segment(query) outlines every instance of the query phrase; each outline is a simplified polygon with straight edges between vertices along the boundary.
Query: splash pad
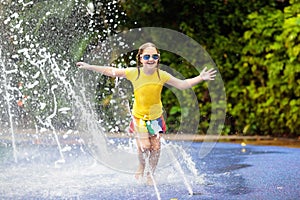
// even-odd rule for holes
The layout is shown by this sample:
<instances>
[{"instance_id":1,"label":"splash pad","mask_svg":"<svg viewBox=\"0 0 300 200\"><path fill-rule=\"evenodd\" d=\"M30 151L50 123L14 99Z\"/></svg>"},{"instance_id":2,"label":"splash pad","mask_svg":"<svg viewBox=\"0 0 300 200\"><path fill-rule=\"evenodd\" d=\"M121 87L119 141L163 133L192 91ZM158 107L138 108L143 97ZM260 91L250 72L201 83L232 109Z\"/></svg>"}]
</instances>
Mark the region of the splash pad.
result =
<instances>
[{"instance_id":1,"label":"splash pad","mask_svg":"<svg viewBox=\"0 0 300 200\"><path fill-rule=\"evenodd\" d=\"M253 199L259 198L266 199L296 199L300 196L299 189L300 178L299 169L300 162L298 158L300 154L299 149L277 147L271 146L257 146L222 143L217 143L212 151L205 158L199 158L198 151L202 143L191 143L187 142L172 142L174 153L182 152L184 146L189 146L189 151L180 155L185 158L179 159L179 163L186 178L193 190L194 195L190 195L178 168L174 162L167 165L160 164L156 176L159 198L164 199ZM18 153L19 161L15 164L12 154L12 148L9 141L0 139L0 153L1 157L0 168L1 172L0 177L1 182L0 195L1 199L111 199L115 200L124 199L158 199L155 188L136 181L133 174L114 170L100 163L89 153L89 149L76 138L61 139L62 146L68 144L68 148L63 148L65 163L56 162L60 156L54 141L52 144L46 136L46 143L32 144L32 138L27 139L23 136L23 141L15 144L23 151ZM130 139L109 138L110 143L125 145L130 143ZM163 149L163 160L167 152ZM191 171L196 170L197 174Z\"/></svg>"}]
</instances>

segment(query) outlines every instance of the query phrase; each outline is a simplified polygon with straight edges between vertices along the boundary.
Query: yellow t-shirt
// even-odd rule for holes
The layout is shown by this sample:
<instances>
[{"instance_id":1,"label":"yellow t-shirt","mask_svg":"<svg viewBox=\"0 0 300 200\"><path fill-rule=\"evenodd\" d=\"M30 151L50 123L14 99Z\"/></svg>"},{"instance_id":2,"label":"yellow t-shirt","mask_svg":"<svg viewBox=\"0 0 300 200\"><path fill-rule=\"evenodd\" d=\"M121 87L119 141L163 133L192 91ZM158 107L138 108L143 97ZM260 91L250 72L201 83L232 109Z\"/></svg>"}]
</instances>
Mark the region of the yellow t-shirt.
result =
<instances>
[{"instance_id":1,"label":"yellow t-shirt","mask_svg":"<svg viewBox=\"0 0 300 200\"><path fill-rule=\"evenodd\" d=\"M126 77L133 85L135 100L133 106L132 114L136 117L141 119L148 120L153 120L159 118L163 112L161 98L161 93L163 85L171 78L170 74L162 70L159 70L159 74L160 78L156 72L151 75L146 75L143 71L141 67L140 71L140 75L137 80L138 74L138 68L127 68L125 71Z\"/></svg>"}]
</instances>

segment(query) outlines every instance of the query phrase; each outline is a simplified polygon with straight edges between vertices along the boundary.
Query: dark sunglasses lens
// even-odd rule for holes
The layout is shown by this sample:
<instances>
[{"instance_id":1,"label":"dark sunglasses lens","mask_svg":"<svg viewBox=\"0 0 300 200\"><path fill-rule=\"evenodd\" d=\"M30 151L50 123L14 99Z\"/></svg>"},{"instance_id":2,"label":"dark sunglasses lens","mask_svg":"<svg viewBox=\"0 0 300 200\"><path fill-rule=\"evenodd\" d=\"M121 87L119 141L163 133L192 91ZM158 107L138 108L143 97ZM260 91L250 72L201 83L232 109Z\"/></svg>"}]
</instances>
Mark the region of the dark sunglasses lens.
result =
<instances>
[{"instance_id":1,"label":"dark sunglasses lens","mask_svg":"<svg viewBox=\"0 0 300 200\"><path fill-rule=\"evenodd\" d=\"M149 60L150 59L150 55L144 55L143 58L145 60Z\"/></svg>"},{"instance_id":2,"label":"dark sunglasses lens","mask_svg":"<svg viewBox=\"0 0 300 200\"><path fill-rule=\"evenodd\" d=\"M152 54L152 57L154 60L158 60L159 59L159 55L158 54L154 54L153 56Z\"/></svg>"}]
</instances>

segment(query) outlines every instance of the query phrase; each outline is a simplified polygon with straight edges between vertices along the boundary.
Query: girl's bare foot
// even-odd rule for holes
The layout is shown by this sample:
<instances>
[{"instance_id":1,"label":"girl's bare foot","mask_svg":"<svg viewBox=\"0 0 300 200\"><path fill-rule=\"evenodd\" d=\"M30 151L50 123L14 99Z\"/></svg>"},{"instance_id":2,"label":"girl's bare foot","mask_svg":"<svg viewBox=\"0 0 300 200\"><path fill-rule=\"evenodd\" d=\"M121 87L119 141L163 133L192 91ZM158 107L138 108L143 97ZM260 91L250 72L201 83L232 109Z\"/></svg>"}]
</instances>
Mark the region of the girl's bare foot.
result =
<instances>
[{"instance_id":1,"label":"girl's bare foot","mask_svg":"<svg viewBox=\"0 0 300 200\"><path fill-rule=\"evenodd\" d=\"M135 177L138 181L140 177L143 177L144 173L144 168L146 168L142 165L139 165L139 166L135 174Z\"/></svg>"},{"instance_id":2,"label":"girl's bare foot","mask_svg":"<svg viewBox=\"0 0 300 200\"><path fill-rule=\"evenodd\" d=\"M147 185L151 185L150 186L154 185L154 181L149 173L147 176Z\"/></svg>"}]
</instances>

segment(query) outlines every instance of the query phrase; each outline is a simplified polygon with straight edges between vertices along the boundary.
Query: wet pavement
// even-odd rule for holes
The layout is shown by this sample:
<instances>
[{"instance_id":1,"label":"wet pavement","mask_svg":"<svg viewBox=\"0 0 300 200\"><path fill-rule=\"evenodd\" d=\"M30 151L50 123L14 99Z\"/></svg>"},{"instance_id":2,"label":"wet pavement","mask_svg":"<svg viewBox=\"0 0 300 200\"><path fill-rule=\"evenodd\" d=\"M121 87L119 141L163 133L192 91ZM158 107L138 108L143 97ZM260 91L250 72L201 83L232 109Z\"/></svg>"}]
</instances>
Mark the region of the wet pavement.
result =
<instances>
[{"instance_id":1,"label":"wet pavement","mask_svg":"<svg viewBox=\"0 0 300 200\"><path fill-rule=\"evenodd\" d=\"M1 141L0 150L0 184L0 199L7 199L164 199L224 199L233 200L237 199L250 200L256 199L269 200L295 200L300 199L300 149L271 146L264 146L244 145L228 143L216 143L210 152L204 157L199 157L199 153L202 143L180 142L172 142L176 147L174 154L181 154L177 158L183 175L173 163L166 165L162 164L168 156L163 151L156 175L157 184L155 188L136 181L131 173L125 173L109 169L95 162L94 158L81 146L68 144L69 148L65 151L66 162L60 166L54 165L58 156L57 147L41 145L21 145L23 153L16 164L11 157L12 151L8 141ZM188 185L183 181L187 179ZM193 195L189 194L192 189ZM133 164L129 162L125 164Z\"/></svg>"},{"instance_id":2,"label":"wet pavement","mask_svg":"<svg viewBox=\"0 0 300 200\"><path fill-rule=\"evenodd\" d=\"M243 146L237 144L219 143L211 152L209 155L197 163L200 172L205 172L207 185L203 186L204 190L203 194L198 196L196 199L246 199L279 200L288 199L292 200L300 199L300 149L294 148L289 148L270 146L255 146L251 145Z\"/></svg>"}]
</instances>

